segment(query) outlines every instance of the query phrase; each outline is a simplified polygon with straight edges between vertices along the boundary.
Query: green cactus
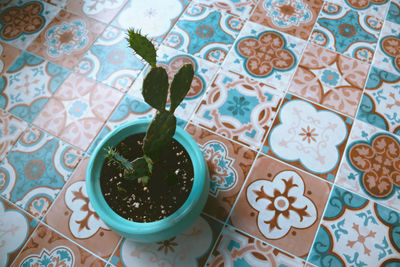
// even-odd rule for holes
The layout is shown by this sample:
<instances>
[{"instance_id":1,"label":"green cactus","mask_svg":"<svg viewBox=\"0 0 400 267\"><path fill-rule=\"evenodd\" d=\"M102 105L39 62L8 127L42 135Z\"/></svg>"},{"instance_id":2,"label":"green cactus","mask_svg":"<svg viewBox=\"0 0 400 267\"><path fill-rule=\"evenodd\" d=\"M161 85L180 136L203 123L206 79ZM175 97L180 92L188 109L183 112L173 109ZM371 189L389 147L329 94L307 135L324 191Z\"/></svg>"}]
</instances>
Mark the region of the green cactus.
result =
<instances>
[{"instance_id":1,"label":"green cactus","mask_svg":"<svg viewBox=\"0 0 400 267\"><path fill-rule=\"evenodd\" d=\"M106 155L108 161L117 166L124 174L124 178L129 179L140 179L143 184L147 184L152 175L153 164L157 164L162 152L171 142L176 129L176 117L173 115L176 109L186 96L190 88L194 75L193 65L187 64L181 67L174 77L169 89L168 74L164 68L156 66L156 49L150 40L137 31L129 29L127 40L131 48L146 61L150 64L151 69L144 79L142 93L145 102L158 111L149 126L146 133L143 144L143 157L138 158L131 162L126 159L113 148L107 148ZM177 180L175 174L167 174L166 177L167 184L170 184ZM169 110L165 110L168 96L168 88L171 104ZM119 191L123 192L123 188Z\"/></svg>"}]
</instances>

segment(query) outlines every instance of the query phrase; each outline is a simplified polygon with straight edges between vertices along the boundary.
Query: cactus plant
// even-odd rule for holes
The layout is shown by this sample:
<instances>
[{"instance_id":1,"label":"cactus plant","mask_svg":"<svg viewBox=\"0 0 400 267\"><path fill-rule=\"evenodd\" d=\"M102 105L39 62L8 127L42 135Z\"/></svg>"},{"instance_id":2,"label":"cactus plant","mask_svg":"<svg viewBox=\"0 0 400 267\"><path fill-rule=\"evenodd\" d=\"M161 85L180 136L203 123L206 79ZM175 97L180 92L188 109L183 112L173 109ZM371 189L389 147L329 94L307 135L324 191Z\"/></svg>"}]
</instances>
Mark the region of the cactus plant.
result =
<instances>
[{"instance_id":1,"label":"cactus plant","mask_svg":"<svg viewBox=\"0 0 400 267\"><path fill-rule=\"evenodd\" d=\"M143 82L142 94L146 103L158 111L149 126L143 141L143 156L136 159L130 162L126 159L114 148L106 148L108 161L118 166L123 173L125 179L139 179L145 186L148 182L152 175L153 165L157 163L162 152L171 142L175 132L176 126L176 118L174 114L175 110L183 100L189 91L194 74L193 65L187 64L181 67L174 77L170 87L167 73L164 68L156 66L156 50L152 42L138 31L129 28L127 39L130 48L150 65L150 70ZM168 111L166 105L169 92L170 104ZM174 178L167 176L170 181Z\"/></svg>"}]
</instances>

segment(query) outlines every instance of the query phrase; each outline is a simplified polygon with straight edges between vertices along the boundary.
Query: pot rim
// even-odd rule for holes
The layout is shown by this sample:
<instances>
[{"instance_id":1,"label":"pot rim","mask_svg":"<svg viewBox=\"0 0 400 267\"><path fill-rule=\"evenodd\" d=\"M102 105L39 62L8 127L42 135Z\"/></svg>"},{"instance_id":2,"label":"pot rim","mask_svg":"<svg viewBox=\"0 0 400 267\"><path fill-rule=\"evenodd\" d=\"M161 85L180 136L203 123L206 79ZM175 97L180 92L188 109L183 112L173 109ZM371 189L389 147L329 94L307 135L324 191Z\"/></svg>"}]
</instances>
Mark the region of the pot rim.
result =
<instances>
[{"instance_id":1,"label":"pot rim","mask_svg":"<svg viewBox=\"0 0 400 267\"><path fill-rule=\"evenodd\" d=\"M146 131L151 119L142 119L126 123L111 131L96 147L90 158L86 174L86 188L90 203L101 219L109 226L113 229L118 229L119 231L140 236L163 231L180 221L184 219L200 200L204 186L207 181L206 177L207 167L201 151L196 141L183 129L177 126L174 139L180 143L188 153L192 162L194 173L194 179L191 191L187 199L179 209L166 218L156 221L145 223L129 221L116 213L112 210L105 200L100 187L100 172L104 162L104 147L108 146L111 141L117 144L124 140L128 136L138 133L142 133ZM128 131L131 128L135 129Z\"/></svg>"}]
</instances>

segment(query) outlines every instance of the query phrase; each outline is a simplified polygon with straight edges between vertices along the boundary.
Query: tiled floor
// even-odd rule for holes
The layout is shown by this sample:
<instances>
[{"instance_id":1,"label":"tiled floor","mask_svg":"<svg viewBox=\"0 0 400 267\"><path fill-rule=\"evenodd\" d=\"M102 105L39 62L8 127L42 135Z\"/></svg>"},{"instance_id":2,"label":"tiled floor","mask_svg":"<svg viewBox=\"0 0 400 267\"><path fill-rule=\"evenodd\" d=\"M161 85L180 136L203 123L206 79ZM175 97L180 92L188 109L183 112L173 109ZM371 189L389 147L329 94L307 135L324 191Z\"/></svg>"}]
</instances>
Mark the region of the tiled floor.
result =
<instances>
[{"instance_id":1,"label":"tiled floor","mask_svg":"<svg viewBox=\"0 0 400 267\"><path fill-rule=\"evenodd\" d=\"M72 0L6 0L0 4L0 266L185 266L391 266L400 266L400 0L149 0L78 1ZM182 64L190 62L195 66L195 76L190 93L177 110L180 125L198 142L210 169L211 183L208 202L199 220L183 233L167 241L150 244L140 244L125 240L109 230L92 209L87 196L84 180L88 160L96 144L111 130L124 122L154 115L154 111L142 101L140 89L148 67L127 48L125 32L128 27L140 28L153 39L158 48L158 62L168 69L170 78Z\"/></svg>"}]
</instances>

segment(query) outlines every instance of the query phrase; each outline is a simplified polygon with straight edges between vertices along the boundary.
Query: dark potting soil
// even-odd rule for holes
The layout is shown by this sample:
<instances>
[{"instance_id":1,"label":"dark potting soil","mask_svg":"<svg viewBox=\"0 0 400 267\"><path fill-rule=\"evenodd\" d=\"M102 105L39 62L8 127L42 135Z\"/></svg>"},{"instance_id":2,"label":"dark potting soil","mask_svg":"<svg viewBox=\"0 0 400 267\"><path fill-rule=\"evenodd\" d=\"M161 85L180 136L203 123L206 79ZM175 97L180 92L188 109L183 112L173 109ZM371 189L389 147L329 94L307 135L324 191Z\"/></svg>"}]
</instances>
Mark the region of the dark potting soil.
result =
<instances>
[{"instance_id":1,"label":"dark potting soil","mask_svg":"<svg viewBox=\"0 0 400 267\"><path fill-rule=\"evenodd\" d=\"M159 220L167 217L181 207L188 197L192 187L194 178L193 166L190 158L188 154L181 144L174 139L161 155L161 160L154 165L153 170L153 175L146 186L137 180L128 180L123 178L123 173L115 166L106 161L102 168L100 181L102 192L108 205L118 214L126 219L137 222L150 222ZM127 159L131 161L139 157L143 156L142 147L143 139L145 134L136 134L127 138L117 146L117 150ZM179 179L167 182L166 177L168 173L175 173Z\"/></svg>"}]
</instances>

